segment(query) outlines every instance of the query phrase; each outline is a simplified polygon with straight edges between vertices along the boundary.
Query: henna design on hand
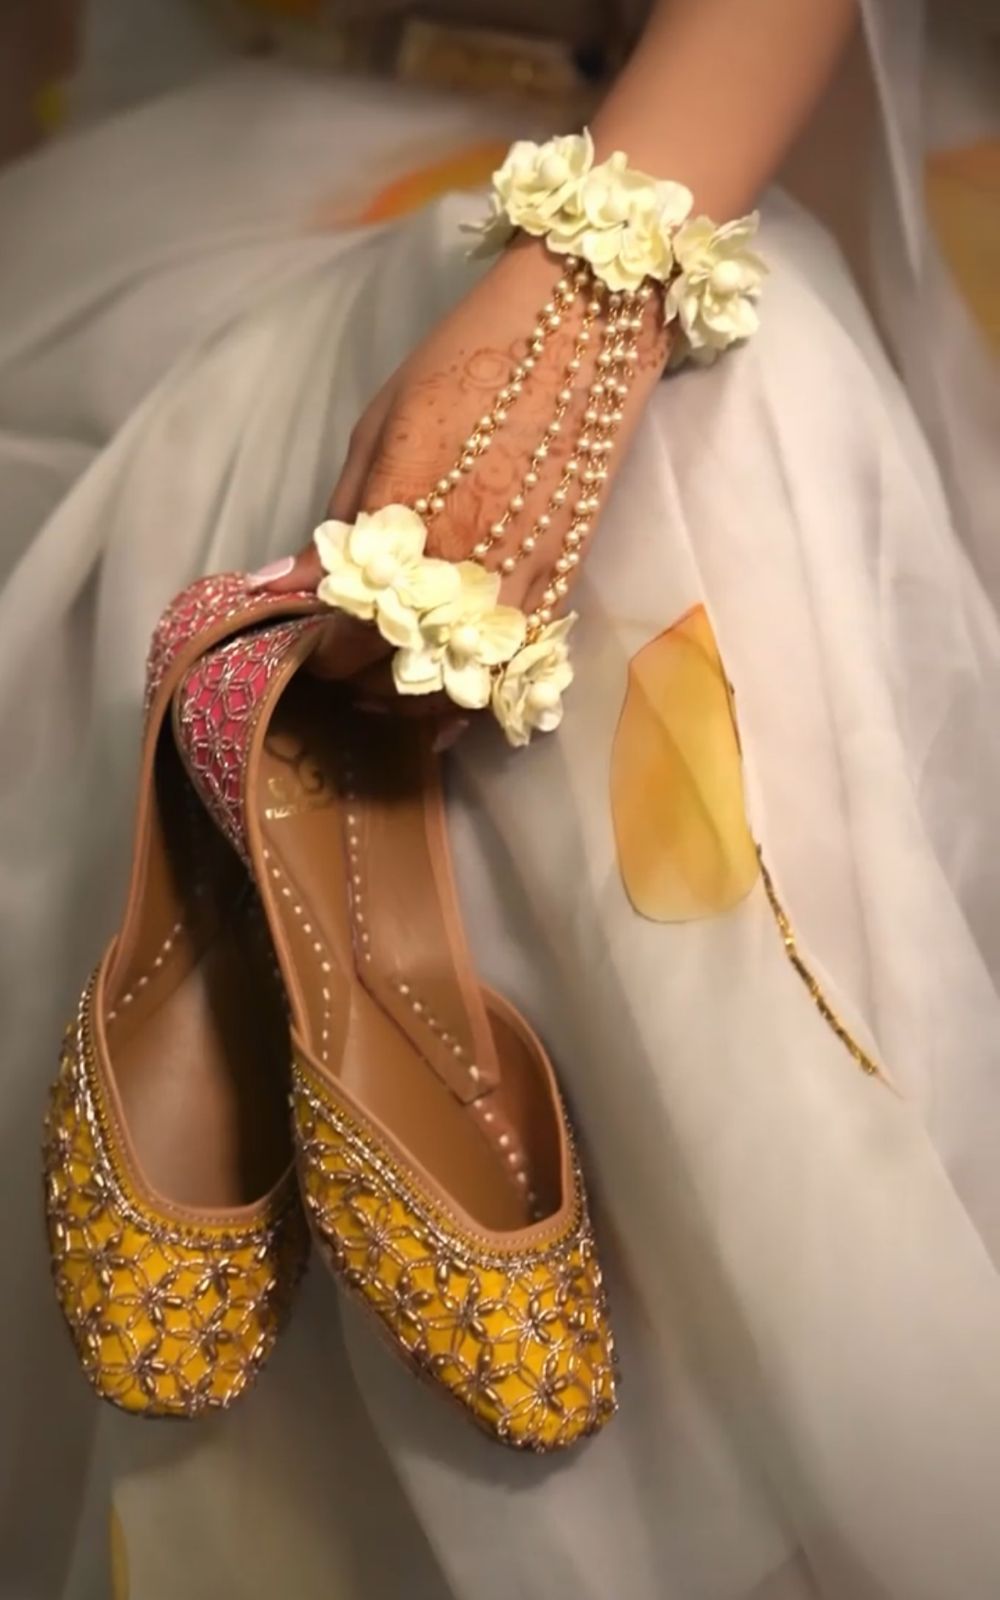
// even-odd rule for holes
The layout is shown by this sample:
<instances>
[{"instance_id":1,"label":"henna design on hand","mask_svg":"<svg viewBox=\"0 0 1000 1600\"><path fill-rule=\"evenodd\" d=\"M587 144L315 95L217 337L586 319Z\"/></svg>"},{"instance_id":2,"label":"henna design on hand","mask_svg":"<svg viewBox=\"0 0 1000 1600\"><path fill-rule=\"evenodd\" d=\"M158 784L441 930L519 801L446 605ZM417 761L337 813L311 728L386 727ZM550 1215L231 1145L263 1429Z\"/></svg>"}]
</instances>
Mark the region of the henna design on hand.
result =
<instances>
[{"instance_id":1,"label":"henna design on hand","mask_svg":"<svg viewBox=\"0 0 1000 1600\"><path fill-rule=\"evenodd\" d=\"M410 504L432 493L436 482L453 468L465 440L485 409L484 398L496 396L514 366L527 354L528 342L520 333L506 346L484 342L458 351L453 361L403 381L399 399L388 415L363 497L366 508L399 500ZM548 423L583 318L578 302L546 345L533 373L530 388L512 403L508 417L470 474L454 485L443 508L431 523L427 552L455 560L466 558L520 487L526 465ZM541 511L562 475L572 439L579 434L585 402L581 392L566 413L564 434L552 443L537 485L525 499L529 516ZM632 366L647 391L665 364L670 342L657 297L647 305ZM531 559L525 559L509 589L514 600L537 585L538 576L557 554L569 513L568 509L552 514L550 527ZM626 414L630 424L639 409L639 395L629 395Z\"/></svg>"}]
</instances>

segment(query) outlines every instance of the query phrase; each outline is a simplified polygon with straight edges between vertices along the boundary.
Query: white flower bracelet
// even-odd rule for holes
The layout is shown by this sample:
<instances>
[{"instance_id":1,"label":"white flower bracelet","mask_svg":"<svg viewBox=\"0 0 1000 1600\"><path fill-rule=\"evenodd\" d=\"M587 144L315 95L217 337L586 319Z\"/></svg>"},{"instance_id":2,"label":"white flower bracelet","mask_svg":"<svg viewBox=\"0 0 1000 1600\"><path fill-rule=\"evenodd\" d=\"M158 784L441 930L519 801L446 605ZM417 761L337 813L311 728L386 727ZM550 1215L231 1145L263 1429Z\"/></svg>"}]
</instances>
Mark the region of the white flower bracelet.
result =
<instances>
[{"instance_id":1,"label":"white flower bracelet","mask_svg":"<svg viewBox=\"0 0 1000 1600\"><path fill-rule=\"evenodd\" d=\"M392 665L395 688L403 696L443 692L467 711L491 706L511 745L526 745L534 731L552 731L562 719L562 696L573 678L565 640L575 619L571 616L532 628L526 615L517 608L498 604L501 577L474 561L451 563L423 556L428 532L421 515L404 505L390 505L372 514L361 513L354 525L332 520L318 526L313 537L325 574L317 594L334 609L375 624L383 638L395 648Z\"/></svg>"},{"instance_id":2,"label":"white flower bracelet","mask_svg":"<svg viewBox=\"0 0 1000 1600\"><path fill-rule=\"evenodd\" d=\"M718 227L706 217L691 217L692 195L682 184L658 181L630 169L620 151L597 165L589 132L538 144L516 142L495 176L490 218L480 226L482 249L499 250L518 228L538 237L563 261L564 271L492 405L466 437L450 470L414 506L390 505L351 524L327 520L313 535L325 574L318 594L328 605L374 625L393 649L393 680L402 696L443 693L465 710L491 708L511 744L518 746L561 723L564 694L573 679L567 640L576 616L556 617L593 526L635 368L638 336L651 313L676 326L671 358L707 361L757 328L756 301L766 268L749 246L758 224L755 214ZM429 527L455 488L474 472L546 359L550 342L579 300L583 311L565 336L552 414L498 520L480 531L470 559L456 564L425 557ZM529 613L498 602L502 583L525 561L536 563L559 540L538 604Z\"/></svg>"},{"instance_id":3,"label":"white flower bracelet","mask_svg":"<svg viewBox=\"0 0 1000 1600\"><path fill-rule=\"evenodd\" d=\"M749 246L759 224L756 213L719 225L703 216L692 217L693 195L683 184L655 179L628 166L625 154L618 150L602 163L595 163L592 137L586 129L580 134L554 138L540 145L530 141L515 141L493 179L489 216L471 228L483 236L477 254L501 250L518 229L543 240L550 251L584 260L598 278L612 291L635 290L647 279L664 286L664 319L679 324L671 358L674 365L688 356L705 363L734 342L749 337L758 327L756 303L766 271L765 263Z\"/></svg>"}]
</instances>

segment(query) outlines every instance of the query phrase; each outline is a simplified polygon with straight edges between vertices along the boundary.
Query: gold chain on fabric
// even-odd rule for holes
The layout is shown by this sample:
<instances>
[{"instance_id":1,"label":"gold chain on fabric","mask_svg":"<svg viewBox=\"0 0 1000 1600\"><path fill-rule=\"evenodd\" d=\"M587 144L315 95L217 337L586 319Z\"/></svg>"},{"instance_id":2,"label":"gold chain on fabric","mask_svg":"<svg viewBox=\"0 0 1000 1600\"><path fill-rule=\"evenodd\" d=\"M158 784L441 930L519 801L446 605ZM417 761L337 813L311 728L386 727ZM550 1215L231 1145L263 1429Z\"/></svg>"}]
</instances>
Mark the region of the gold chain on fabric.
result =
<instances>
[{"instance_id":1,"label":"gold chain on fabric","mask_svg":"<svg viewBox=\"0 0 1000 1600\"><path fill-rule=\"evenodd\" d=\"M757 850L762 879L769 904L780 933L787 957L808 991L819 1013L858 1066L866 1075L878 1078L886 1084L891 1082L873 1057L861 1046L833 1008L819 982L802 955L788 915L778 896L759 844Z\"/></svg>"}]
</instances>

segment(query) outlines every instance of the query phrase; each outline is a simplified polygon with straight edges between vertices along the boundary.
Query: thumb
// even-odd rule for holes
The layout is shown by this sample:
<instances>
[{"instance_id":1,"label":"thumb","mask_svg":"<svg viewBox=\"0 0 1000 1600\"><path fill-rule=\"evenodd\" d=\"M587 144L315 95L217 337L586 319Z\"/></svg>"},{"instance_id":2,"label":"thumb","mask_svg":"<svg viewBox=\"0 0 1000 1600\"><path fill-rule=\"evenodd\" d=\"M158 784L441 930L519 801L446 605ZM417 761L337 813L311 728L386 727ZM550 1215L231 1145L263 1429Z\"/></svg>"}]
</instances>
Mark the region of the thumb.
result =
<instances>
[{"instance_id":1,"label":"thumb","mask_svg":"<svg viewBox=\"0 0 1000 1600\"><path fill-rule=\"evenodd\" d=\"M374 628L343 614L331 614L319 646L310 661L310 670L320 676L338 679L348 678L386 656L388 647ZM274 594L314 592L322 576L322 568L315 547L310 544L296 556L277 561L249 576L247 583L250 588Z\"/></svg>"},{"instance_id":2,"label":"thumb","mask_svg":"<svg viewBox=\"0 0 1000 1600\"><path fill-rule=\"evenodd\" d=\"M277 594L316 590L322 576L322 568L316 548L311 542L296 555L279 558L248 576L247 585L252 590L266 590Z\"/></svg>"}]
</instances>

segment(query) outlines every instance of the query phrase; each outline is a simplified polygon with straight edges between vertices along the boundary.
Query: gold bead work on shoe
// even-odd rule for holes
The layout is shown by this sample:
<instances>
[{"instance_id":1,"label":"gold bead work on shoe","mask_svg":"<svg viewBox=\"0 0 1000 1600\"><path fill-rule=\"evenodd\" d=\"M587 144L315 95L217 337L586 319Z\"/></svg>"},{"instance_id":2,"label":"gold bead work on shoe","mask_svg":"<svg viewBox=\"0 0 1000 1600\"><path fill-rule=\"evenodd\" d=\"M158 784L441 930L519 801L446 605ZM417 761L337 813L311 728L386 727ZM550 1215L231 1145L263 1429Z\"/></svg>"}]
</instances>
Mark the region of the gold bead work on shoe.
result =
<instances>
[{"instance_id":1,"label":"gold bead work on shoe","mask_svg":"<svg viewBox=\"0 0 1000 1600\"><path fill-rule=\"evenodd\" d=\"M83 995L76 1022L67 1031L46 1120L44 1155L47 1226L56 1293L86 1375L101 1397L132 1413L190 1417L229 1405L246 1389L270 1354L292 1290L304 1266L308 1244L305 1222L290 1181L253 1218L208 1225L171 1215L138 1194L128 1178L96 1063L90 985Z\"/></svg>"},{"instance_id":2,"label":"gold bead work on shoe","mask_svg":"<svg viewBox=\"0 0 1000 1600\"><path fill-rule=\"evenodd\" d=\"M378 1318L414 1372L440 1385L490 1436L512 1447L539 1452L561 1449L600 1429L616 1410L616 1361L601 1275L579 1175L575 1173L575 1205L567 1224L507 1252L494 1240L470 1232L405 1175L374 1130L343 1105L325 1082L301 1059L293 1067L293 1109L298 1138L303 1192L316 1230L340 1277Z\"/></svg>"}]
</instances>

